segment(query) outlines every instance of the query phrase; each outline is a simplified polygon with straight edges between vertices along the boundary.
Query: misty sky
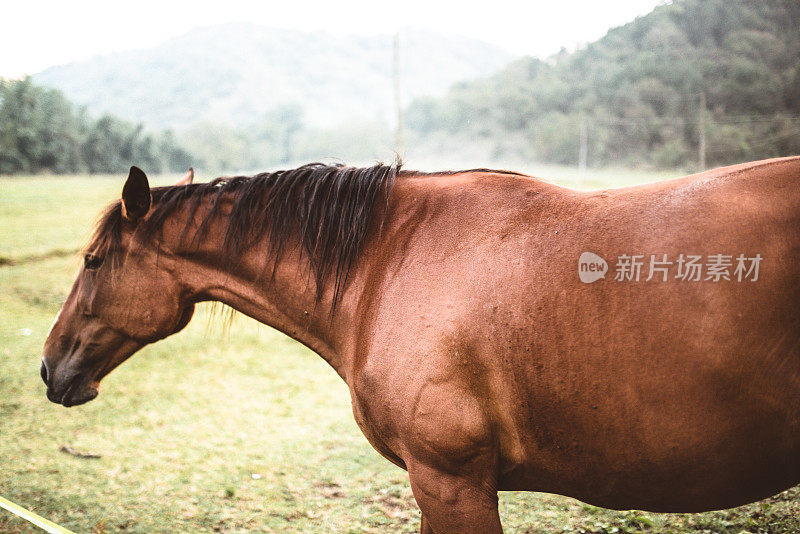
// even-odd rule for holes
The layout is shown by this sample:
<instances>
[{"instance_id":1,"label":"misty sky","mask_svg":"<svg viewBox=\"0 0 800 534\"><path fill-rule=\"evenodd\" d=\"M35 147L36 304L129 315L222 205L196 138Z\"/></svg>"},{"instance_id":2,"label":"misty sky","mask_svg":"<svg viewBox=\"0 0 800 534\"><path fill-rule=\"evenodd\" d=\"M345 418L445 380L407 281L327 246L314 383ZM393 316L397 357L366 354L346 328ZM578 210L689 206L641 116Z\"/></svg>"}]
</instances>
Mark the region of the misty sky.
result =
<instances>
[{"instance_id":1,"label":"misty sky","mask_svg":"<svg viewBox=\"0 0 800 534\"><path fill-rule=\"evenodd\" d=\"M50 66L117 51L150 47L196 27L235 21L247 21L268 26L304 30L327 30L337 35L356 34L388 34L409 26L431 29L448 34L472 36L501 47L514 54L545 57L565 47L570 49L603 36L609 28L623 24L650 11L665 0L620 0L605 2L594 0L558 0L554 1L494 0L477 2L472 6L467 2L440 2L433 0L404 0L392 3L352 0L258 2L237 0L226 0L222 2L147 0L135 2L117 2L106 0L45 1L30 0L4 4L0 28L0 76L13 77L35 73Z\"/></svg>"}]
</instances>

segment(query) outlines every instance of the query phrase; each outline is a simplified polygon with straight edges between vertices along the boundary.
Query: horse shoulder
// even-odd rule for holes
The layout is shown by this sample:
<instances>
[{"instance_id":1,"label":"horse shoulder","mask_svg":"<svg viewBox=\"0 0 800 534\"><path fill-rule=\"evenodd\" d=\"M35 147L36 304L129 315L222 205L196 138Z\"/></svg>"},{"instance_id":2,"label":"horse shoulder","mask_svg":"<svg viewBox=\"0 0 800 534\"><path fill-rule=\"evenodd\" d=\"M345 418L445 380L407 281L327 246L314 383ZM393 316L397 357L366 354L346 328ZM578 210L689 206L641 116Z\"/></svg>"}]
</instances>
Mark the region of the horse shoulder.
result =
<instances>
[{"instance_id":1,"label":"horse shoulder","mask_svg":"<svg viewBox=\"0 0 800 534\"><path fill-rule=\"evenodd\" d=\"M376 353L368 356L351 384L354 415L359 426L373 446L385 456L392 455L424 462L430 465L450 465L454 468L466 461L471 461L480 456L495 457L491 416L486 396L481 394L484 390L481 372L465 349L445 348L446 342L422 343L402 353L392 352Z\"/></svg>"}]
</instances>

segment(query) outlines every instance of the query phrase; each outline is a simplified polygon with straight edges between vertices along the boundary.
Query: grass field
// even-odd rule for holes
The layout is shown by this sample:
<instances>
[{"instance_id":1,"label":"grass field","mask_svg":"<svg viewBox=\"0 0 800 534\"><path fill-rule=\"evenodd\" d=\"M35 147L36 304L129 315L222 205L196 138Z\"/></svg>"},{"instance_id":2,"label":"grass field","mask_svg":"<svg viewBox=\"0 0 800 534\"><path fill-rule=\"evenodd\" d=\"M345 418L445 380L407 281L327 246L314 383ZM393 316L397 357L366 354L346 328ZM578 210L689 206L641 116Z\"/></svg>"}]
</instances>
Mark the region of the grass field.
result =
<instances>
[{"instance_id":1,"label":"grass field","mask_svg":"<svg viewBox=\"0 0 800 534\"><path fill-rule=\"evenodd\" d=\"M347 388L323 360L279 333L240 316L226 332L204 307L185 331L138 353L104 380L100 397L85 406L68 409L47 402L38 372L41 347L50 322L65 297L79 263L74 254L87 237L90 225L103 205L118 195L123 177L0 178L0 495L77 532L415 532L420 518L403 471L384 461L367 443L352 420ZM507 532L800 532L800 491L796 488L771 499L738 509L698 515L666 515L637 512L611 512L559 496L531 493L501 493L501 513ZM598 187L648 181L666 175L606 171L588 179L568 169L526 170L572 185ZM35 532L35 528L0 509L0 533ZM101 457L84 459L61 451L63 447Z\"/></svg>"}]
</instances>

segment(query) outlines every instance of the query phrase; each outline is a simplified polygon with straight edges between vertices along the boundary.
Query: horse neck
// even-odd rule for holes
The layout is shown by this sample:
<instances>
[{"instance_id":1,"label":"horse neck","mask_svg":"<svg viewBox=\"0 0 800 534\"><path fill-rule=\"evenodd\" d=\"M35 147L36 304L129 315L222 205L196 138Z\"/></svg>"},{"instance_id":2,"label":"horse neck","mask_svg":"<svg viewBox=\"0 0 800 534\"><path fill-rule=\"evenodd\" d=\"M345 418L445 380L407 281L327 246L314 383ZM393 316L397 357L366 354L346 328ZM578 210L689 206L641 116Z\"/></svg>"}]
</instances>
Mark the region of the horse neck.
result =
<instances>
[{"instance_id":1,"label":"horse neck","mask_svg":"<svg viewBox=\"0 0 800 534\"><path fill-rule=\"evenodd\" d=\"M319 300L308 260L294 243L288 243L277 262L268 260L270 244L264 239L232 262L222 247L225 224L224 218L218 218L201 243L186 247L177 244L185 222L177 221L171 225L173 231L166 231L164 243L169 249L182 251L172 254L175 263L173 269L191 299L195 301L218 301L264 324L271 326L305 345L325 359L346 382L350 363L346 360L347 348L352 342L355 325L355 311L361 291L358 273L352 272L347 285L332 315L333 281L326 282ZM172 234L173 247L169 247L167 234Z\"/></svg>"}]
</instances>

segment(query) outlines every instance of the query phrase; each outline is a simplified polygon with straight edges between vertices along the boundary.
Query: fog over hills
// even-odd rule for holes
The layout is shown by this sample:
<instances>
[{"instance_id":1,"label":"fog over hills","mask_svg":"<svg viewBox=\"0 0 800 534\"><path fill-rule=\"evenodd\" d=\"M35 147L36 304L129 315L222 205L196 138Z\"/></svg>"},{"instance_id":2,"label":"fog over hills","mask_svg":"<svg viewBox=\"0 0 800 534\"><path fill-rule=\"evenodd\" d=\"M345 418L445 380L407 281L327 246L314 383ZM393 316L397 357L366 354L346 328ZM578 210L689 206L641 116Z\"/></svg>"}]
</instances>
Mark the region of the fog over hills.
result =
<instances>
[{"instance_id":1,"label":"fog over hills","mask_svg":"<svg viewBox=\"0 0 800 534\"><path fill-rule=\"evenodd\" d=\"M393 35L337 37L326 32L306 32L268 28L247 23L231 23L193 30L155 47L96 57L88 60L50 68L34 76L34 82L62 90L68 98L96 115L107 112L155 128L170 127L179 130L198 121L220 122L235 126L251 123L261 115L282 105L299 105L304 111L304 122L311 125L333 126L356 119L377 119L391 123L393 103ZM447 36L424 30L405 30L401 35L402 96L404 104L421 95L440 96L456 81L490 75L505 65L512 58L506 52L475 39Z\"/></svg>"}]
</instances>

